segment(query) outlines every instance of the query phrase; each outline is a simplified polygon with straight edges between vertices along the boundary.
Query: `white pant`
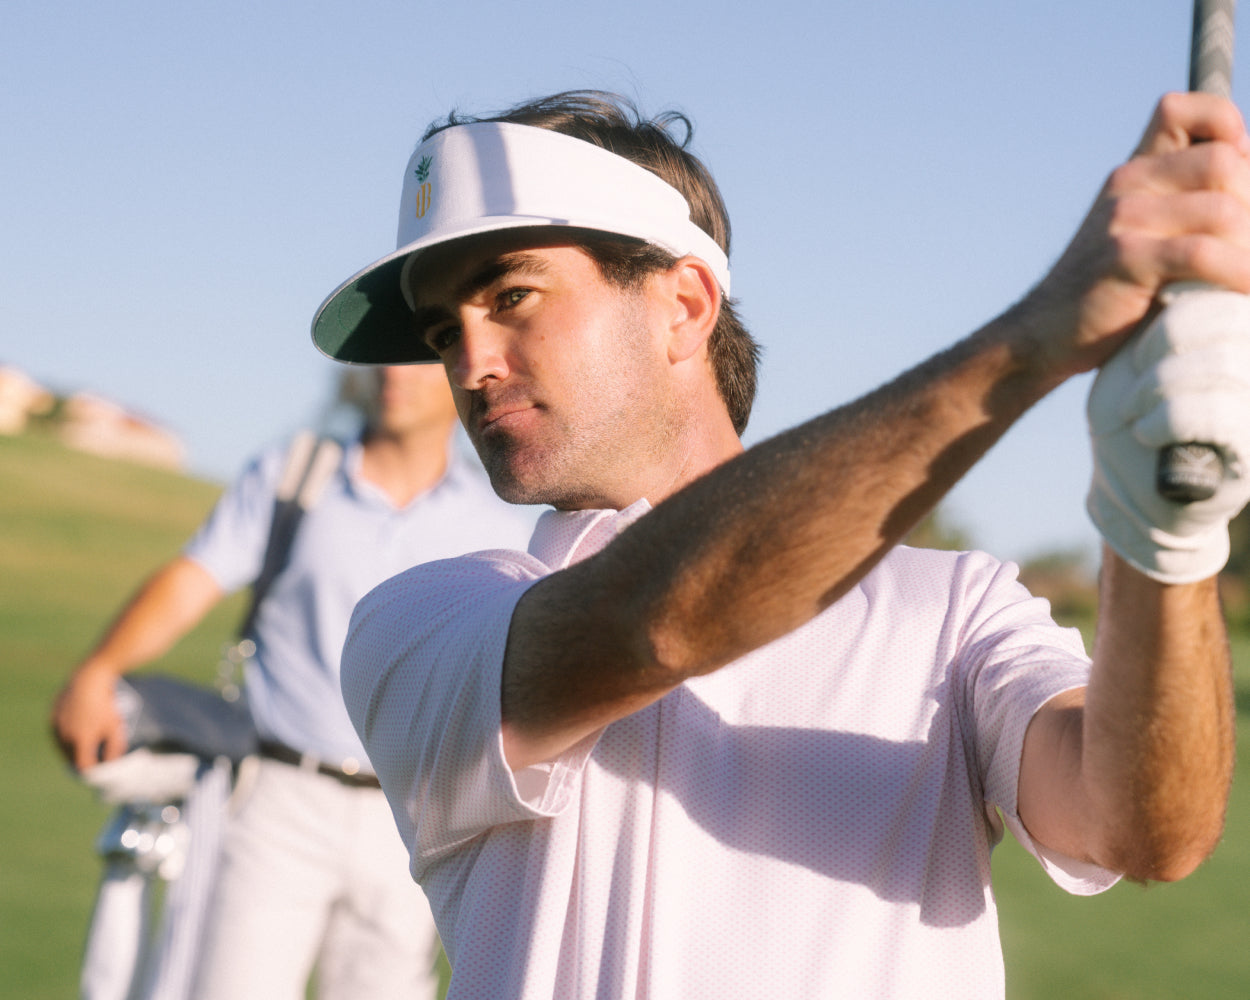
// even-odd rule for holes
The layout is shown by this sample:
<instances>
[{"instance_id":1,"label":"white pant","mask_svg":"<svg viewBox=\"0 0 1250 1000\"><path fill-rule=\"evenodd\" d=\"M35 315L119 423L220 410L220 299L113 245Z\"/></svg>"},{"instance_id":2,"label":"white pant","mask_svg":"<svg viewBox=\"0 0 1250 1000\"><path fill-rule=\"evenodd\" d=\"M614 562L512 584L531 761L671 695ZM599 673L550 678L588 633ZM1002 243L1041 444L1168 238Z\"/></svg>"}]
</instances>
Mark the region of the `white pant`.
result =
<instances>
[{"instance_id":1,"label":"white pant","mask_svg":"<svg viewBox=\"0 0 1250 1000\"><path fill-rule=\"evenodd\" d=\"M433 999L438 985L434 967L439 944L428 904L409 874L407 856L382 791L356 788L284 763L261 760L253 787L246 790L227 826L219 880L208 921L195 996L198 1000L304 1000L306 982L315 963L321 1000Z\"/></svg>"}]
</instances>

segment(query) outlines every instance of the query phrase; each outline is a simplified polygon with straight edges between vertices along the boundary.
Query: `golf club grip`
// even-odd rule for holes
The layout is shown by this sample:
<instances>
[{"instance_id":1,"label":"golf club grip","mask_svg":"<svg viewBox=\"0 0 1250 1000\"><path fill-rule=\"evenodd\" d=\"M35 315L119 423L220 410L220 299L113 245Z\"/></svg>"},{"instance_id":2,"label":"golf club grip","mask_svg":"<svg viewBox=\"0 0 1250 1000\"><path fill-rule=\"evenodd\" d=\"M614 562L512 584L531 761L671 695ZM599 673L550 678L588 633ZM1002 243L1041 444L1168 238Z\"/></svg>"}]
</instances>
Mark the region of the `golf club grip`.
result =
<instances>
[{"instance_id":1,"label":"golf club grip","mask_svg":"<svg viewBox=\"0 0 1250 1000\"><path fill-rule=\"evenodd\" d=\"M1193 12L1188 90L1214 94L1227 98L1231 97L1231 87L1234 46L1234 24L1236 0L1195 0Z\"/></svg>"},{"instance_id":2,"label":"golf club grip","mask_svg":"<svg viewBox=\"0 0 1250 1000\"><path fill-rule=\"evenodd\" d=\"M1234 41L1234 21L1236 0L1194 0L1189 71L1189 89L1230 97ZM1169 445L1160 450L1156 473L1156 489L1163 498L1179 503L1190 503L1208 499L1216 493L1224 474L1223 460L1213 446L1198 441Z\"/></svg>"}]
</instances>

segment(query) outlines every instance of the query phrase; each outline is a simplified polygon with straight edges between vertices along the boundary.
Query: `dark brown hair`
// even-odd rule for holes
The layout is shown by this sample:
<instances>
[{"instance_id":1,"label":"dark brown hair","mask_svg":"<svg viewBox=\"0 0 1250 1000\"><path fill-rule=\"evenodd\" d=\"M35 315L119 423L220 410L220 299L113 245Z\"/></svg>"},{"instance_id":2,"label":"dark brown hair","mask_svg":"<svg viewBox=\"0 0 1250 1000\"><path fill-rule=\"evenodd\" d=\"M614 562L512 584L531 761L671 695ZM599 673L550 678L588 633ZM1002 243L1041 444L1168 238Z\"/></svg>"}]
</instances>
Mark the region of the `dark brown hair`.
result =
<instances>
[{"instance_id":1,"label":"dark brown hair","mask_svg":"<svg viewBox=\"0 0 1250 1000\"><path fill-rule=\"evenodd\" d=\"M521 104L493 116L463 116L455 112L429 127L422 140L446 128L474 122L508 122L544 128L590 142L652 171L683 194L691 208L691 220L708 234L729 254L732 228L721 195L708 169L688 149L694 129L686 115L671 111L650 119L644 118L632 102L615 94L580 90L561 93ZM744 432L755 397L760 348L736 314L733 300L722 298L718 318L709 340L709 355L719 392L726 405L738 435ZM659 248L638 239L581 230L575 240L595 260L606 279L622 287L632 287L652 273L670 268L676 259ZM678 126L685 132L679 138L672 133Z\"/></svg>"}]
</instances>

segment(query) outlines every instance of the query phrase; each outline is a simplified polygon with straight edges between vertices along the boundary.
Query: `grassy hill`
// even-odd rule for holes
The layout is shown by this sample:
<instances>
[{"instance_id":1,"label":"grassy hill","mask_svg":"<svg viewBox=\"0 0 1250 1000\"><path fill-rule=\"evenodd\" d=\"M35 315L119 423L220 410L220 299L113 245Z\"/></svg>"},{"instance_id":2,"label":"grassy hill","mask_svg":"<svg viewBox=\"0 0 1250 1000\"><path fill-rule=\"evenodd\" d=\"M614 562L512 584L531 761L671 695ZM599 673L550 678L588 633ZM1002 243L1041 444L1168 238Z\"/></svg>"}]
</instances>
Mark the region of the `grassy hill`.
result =
<instances>
[{"instance_id":1,"label":"grassy hill","mask_svg":"<svg viewBox=\"0 0 1250 1000\"><path fill-rule=\"evenodd\" d=\"M99 872L92 842L108 811L66 772L47 737L47 708L66 673L148 571L177 551L219 493L214 484L68 451L44 438L0 438L0 651L4 655L0 696L0 815L0 1000L61 1000L75 995L81 946ZM1250 996L1250 948L1242 947L1247 928L1246 900L1250 895L1250 786L1237 781L1225 841L1211 860L1183 884L1145 888L1125 884L1096 899L1075 899L1058 890L1010 839L994 856L1011 1000L1212 997ZM237 597L219 610L161 664L161 668L207 680L243 609ZM1241 689L1239 725L1242 775L1250 748L1250 641L1240 637L1236 645Z\"/></svg>"},{"instance_id":2,"label":"grassy hill","mask_svg":"<svg viewBox=\"0 0 1250 1000\"><path fill-rule=\"evenodd\" d=\"M100 869L92 841L109 812L67 772L53 746L46 727L50 704L68 671L100 633L120 604L161 561L175 554L213 504L220 487L184 476L72 452L45 438L29 435L13 438L0 436L0 654L3 658L0 697L0 843L4 844L0 871L0 999L59 1000L77 995L77 977L83 937ZM224 604L161 664L162 668L207 681L243 610L236 597Z\"/></svg>"}]
</instances>

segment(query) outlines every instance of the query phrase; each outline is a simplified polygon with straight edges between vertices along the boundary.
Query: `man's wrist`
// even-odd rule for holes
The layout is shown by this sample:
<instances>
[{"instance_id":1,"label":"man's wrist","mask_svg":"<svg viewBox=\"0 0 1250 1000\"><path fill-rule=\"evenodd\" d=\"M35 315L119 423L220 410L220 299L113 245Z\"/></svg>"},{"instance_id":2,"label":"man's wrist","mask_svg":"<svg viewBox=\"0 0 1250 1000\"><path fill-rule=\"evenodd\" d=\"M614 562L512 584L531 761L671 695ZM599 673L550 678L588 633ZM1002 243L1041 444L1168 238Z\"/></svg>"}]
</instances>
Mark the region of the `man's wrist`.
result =
<instances>
[{"instance_id":1,"label":"man's wrist","mask_svg":"<svg viewBox=\"0 0 1250 1000\"><path fill-rule=\"evenodd\" d=\"M1226 563L1230 552L1230 542L1226 523L1218 523L1191 535L1179 536L1148 525L1133 516L1095 483L1087 499L1087 512L1108 546L1123 560L1146 576L1161 583L1173 585L1193 583L1217 575Z\"/></svg>"}]
</instances>

